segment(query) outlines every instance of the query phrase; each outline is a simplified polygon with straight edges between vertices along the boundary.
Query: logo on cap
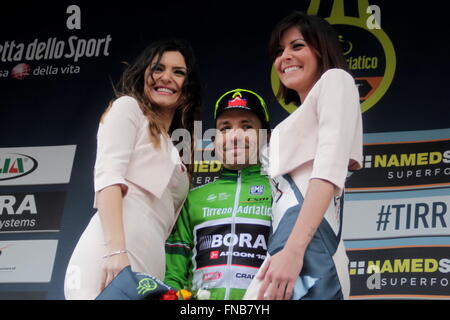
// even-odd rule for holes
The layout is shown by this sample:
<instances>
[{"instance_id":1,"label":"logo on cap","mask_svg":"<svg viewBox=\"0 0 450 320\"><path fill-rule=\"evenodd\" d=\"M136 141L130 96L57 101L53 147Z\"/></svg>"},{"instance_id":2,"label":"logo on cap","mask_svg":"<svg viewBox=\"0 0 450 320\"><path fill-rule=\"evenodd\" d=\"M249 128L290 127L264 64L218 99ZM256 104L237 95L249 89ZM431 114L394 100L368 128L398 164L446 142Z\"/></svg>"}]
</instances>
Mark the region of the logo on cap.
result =
<instances>
[{"instance_id":1,"label":"logo on cap","mask_svg":"<svg viewBox=\"0 0 450 320\"><path fill-rule=\"evenodd\" d=\"M242 96L240 92L236 92L232 97L233 98L232 100L228 100L228 104L226 108L224 109L230 108L234 108L239 107L237 108L242 108L250 110L249 106L248 108L247 105L247 101L244 97L243 99Z\"/></svg>"}]
</instances>

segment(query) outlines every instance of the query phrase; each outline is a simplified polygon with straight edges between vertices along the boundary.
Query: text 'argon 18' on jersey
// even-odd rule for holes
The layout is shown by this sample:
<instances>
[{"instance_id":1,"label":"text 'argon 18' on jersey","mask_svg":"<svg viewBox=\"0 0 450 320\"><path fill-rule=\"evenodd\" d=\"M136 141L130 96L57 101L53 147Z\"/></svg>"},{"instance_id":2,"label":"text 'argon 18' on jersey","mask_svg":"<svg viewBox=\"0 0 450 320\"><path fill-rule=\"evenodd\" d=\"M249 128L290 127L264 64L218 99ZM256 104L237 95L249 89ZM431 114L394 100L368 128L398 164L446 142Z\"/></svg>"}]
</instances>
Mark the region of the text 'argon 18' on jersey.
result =
<instances>
[{"instance_id":1,"label":"text 'argon 18' on jersey","mask_svg":"<svg viewBox=\"0 0 450 320\"><path fill-rule=\"evenodd\" d=\"M268 239L271 223L271 213L272 199L269 180L266 175L261 175L261 166L255 165L236 171L223 169L220 178L213 182L191 190L186 201L171 235L166 242L166 270L165 283L179 289L185 288L189 290L206 289L211 292L211 299L241 299L266 256Z\"/></svg>"}]
</instances>

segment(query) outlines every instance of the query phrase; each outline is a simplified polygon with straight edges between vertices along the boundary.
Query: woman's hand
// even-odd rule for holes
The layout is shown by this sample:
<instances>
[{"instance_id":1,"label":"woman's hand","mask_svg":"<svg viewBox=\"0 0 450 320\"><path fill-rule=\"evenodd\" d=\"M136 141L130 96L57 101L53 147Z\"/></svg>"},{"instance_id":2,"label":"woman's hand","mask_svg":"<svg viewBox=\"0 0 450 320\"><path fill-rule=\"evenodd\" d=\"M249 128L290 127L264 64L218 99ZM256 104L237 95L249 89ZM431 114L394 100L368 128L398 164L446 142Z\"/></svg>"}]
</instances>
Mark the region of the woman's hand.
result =
<instances>
[{"instance_id":1,"label":"woman's hand","mask_svg":"<svg viewBox=\"0 0 450 320\"><path fill-rule=\"evenodd\" d=\"M100 291L103 291L108 285L120 272L124 268L129 265L130 265L127 252L118 254L107 257L102 260L104 260L102 270L102 275L100 285Z\"/></svg>"},{"instance_id":2,"label":"woman's hand","mask_svg":"<svg viewBox=\"0 0 450 320\"><path fill-rule=\"evenodd\" d=\"M299 275L303 265L303 256L285 247L285 248L269 258L267 262L261 270L258 279L263 281L258 294L257 300L288 300L291 298L296 280Z\"/></svg>"}]
</instances>

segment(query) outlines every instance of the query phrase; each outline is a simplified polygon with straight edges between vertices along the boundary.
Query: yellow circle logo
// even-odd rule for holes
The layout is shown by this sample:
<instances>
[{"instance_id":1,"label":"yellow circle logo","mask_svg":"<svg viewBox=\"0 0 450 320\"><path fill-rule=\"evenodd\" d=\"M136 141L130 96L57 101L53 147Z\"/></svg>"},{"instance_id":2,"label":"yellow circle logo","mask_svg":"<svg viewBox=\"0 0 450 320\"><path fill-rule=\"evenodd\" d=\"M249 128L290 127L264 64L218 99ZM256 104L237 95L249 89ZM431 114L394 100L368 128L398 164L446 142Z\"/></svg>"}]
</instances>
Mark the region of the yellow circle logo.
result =
<instances>
[{"instance_id":1,"label":"yellow circle logo","mask_svg":"<svg viewBox=\"0 0 450 320\"><path fill-rule=\"evenodd\" d=\"M391 84L395 73L396 65L396 56L394 48L390 39L378 23L374 16L376 6L370 6L368 0L358 0L358 7L359 17L344 16L344 2L339 0L334 0L330 16L326 20L333 25L339 36L339 41L341 42L346 60L353 75L360 94L361 110L363 113L371 108L384 96ZM271 76L271 83L274 94L278 93L279 85L279 78L273 66L272 65ZM308 14L317 15L320 4L320 0L312 0L308 10ZM290 113L296 110L297 106L293 104L286 105L280 98L278 101L283 108Z\"/></svg>"}]
</instances>

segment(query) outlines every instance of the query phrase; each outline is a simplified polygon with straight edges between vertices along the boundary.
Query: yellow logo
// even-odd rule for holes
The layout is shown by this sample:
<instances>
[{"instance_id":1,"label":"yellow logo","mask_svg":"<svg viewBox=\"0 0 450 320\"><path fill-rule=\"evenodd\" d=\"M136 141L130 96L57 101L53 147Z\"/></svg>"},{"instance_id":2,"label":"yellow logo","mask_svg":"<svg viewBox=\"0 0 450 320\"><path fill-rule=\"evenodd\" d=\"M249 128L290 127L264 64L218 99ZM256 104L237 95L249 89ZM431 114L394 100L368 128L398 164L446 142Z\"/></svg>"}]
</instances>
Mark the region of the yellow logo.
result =
<instances>
[{"instance_id":1,"label":"yellow logo","mask_svg":"<svg viewBox=\"0 0 450 320\"><path fill-rule=\"evenodd\" d=\"M217 160L207 161L208 160L205 160L201 161L194 161L194 170L192 170L196 173L215 173L220 171L222 166L221 162Z\"/></svg>"},{"instance_id":2,"label":"yellow logo","mask_svg":"<svg viewBox=\"0 0 450 320\"><path fill-rule=\"evenodd\" d=\"M233 99L237 96L239 96L239 98L242 98L242 96L240 92L235 92L237 93L234 93L232 97Z\"/></svg>"},{"instance_id":3,"label":"yellow logo","mask_svg":"<svg viewBox=\"0 0 450 320\"><path fill-rule=\"evenodd\" d=\"M378 273L384 274L385 273L433 273L438 272L445 273L449 273L449 264L450 260L444 259L439 260L430 258L422 259L424 258L416 258L412 259L401 259L368 261L366 265L366 261L351 261L349 268L349 275L360 275Z\"/></svg>"},{"instance_id":4,"label":"yellow logo","mask_svg":"<svg viewBox=\"0 0 450 320\"><path fill-rule=\"evenodd\" d=\"M361 111L364 112L371 108L384 96L391 84L396 70L396 54L391 40L381 27L381 23L376 18L380 16L380 12L371 8L380 9L376 6L370 6L368 0L357 0L359 17L345 16L343 0L334 0L330 16L326 20L333 25L337 32L343 48L344 54L350 69L354 77L360 93ZM321 0L312 0L307 11L307 14L318 15ZM279 88L279 79L273 66L271 72L271 81L273 92L276 94ZM287 105L279 98L280 105L291 114L298 107L292 103Z\"/></svg>"},{"instance_id":5,"label":"yellow logo","mask_svg":"<svg viewBox=\"0 0 450 320\"><path fill-rule=\"evenodd\" d=\"M375 168L382 167L380 168L391 167L401 167L434 165L442 163L450 163L450 150L444 153L438 152L431 152L403 154L390 154L392 155L385 154L368 156L370 157L369 162L367 158L364 166L371 168Z\"/></svg>"},{"instance_id":6,"label":"yellow logo","mask_svg":"<svg viewBox=\"0 0 450 320\"><path fill-rule=\"evenodd\" d=\"M156 289L158 285L157 284L153 279L149 278L145 278L141 280L140 280L138 284L137 290L139 295L144 295L147 293Z\"/></svg>"}]
</instances>

